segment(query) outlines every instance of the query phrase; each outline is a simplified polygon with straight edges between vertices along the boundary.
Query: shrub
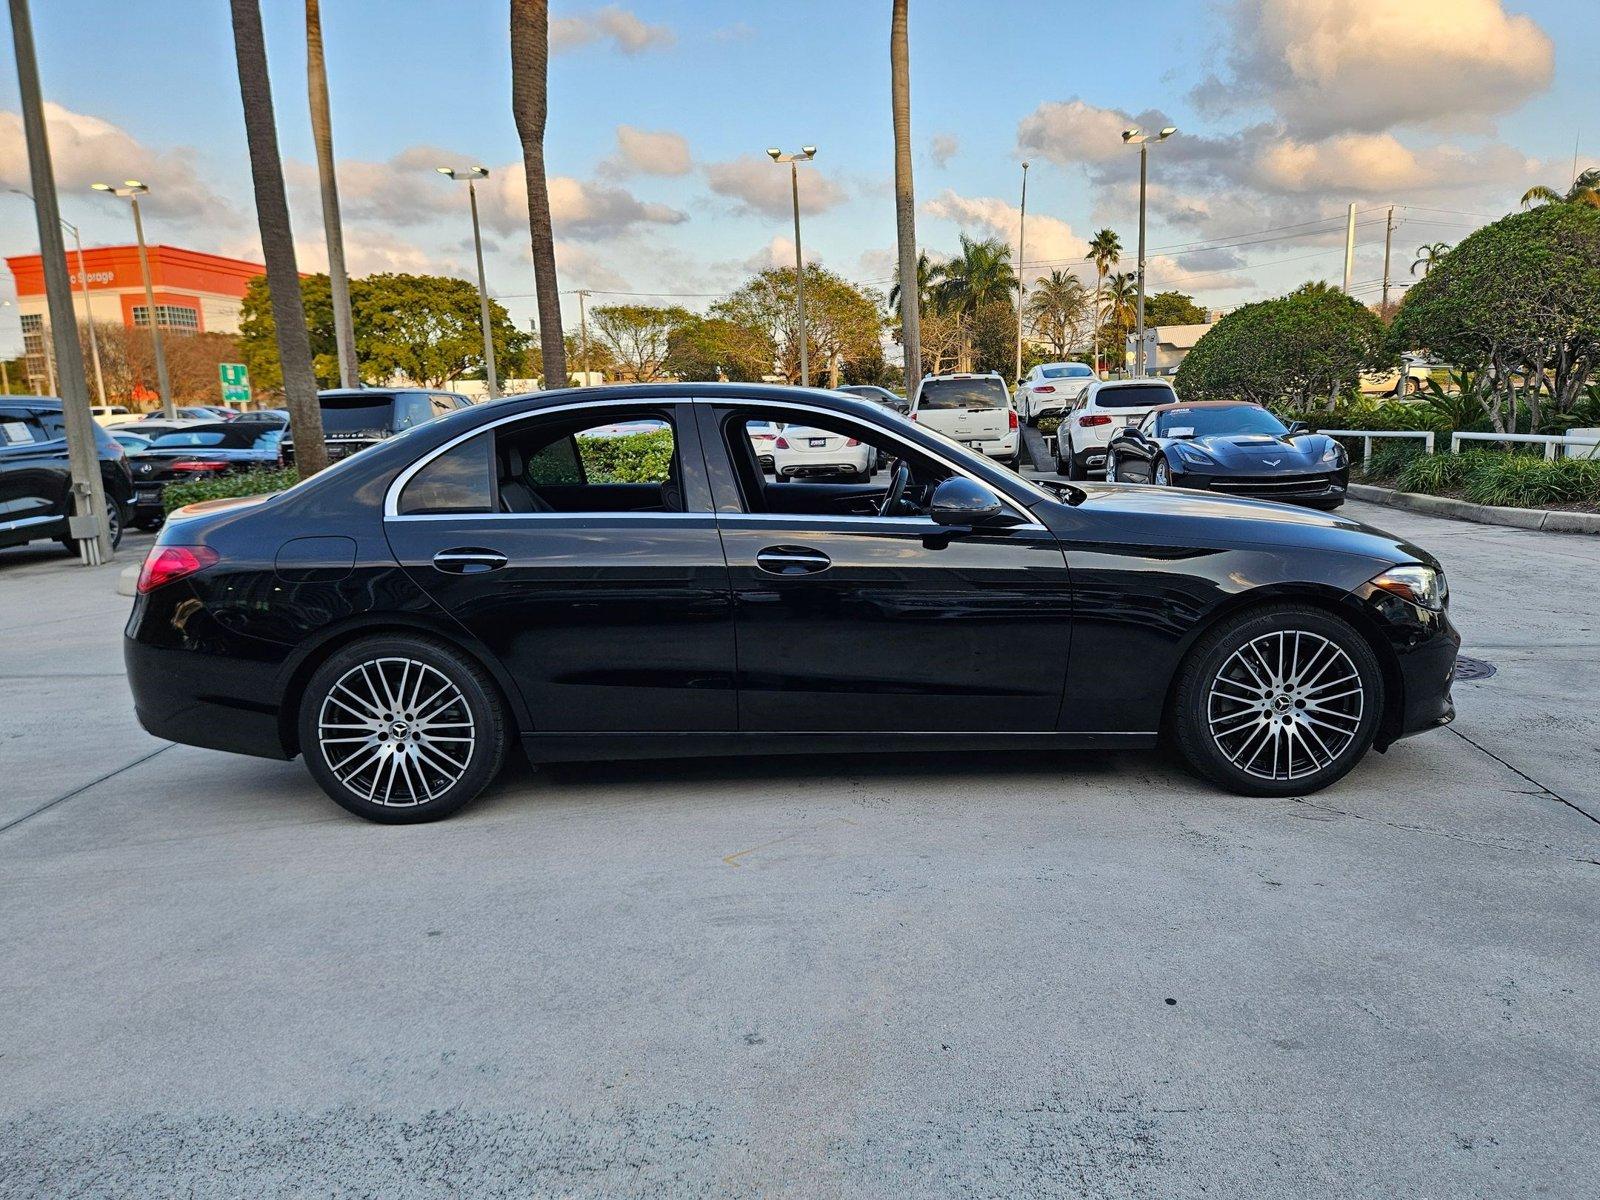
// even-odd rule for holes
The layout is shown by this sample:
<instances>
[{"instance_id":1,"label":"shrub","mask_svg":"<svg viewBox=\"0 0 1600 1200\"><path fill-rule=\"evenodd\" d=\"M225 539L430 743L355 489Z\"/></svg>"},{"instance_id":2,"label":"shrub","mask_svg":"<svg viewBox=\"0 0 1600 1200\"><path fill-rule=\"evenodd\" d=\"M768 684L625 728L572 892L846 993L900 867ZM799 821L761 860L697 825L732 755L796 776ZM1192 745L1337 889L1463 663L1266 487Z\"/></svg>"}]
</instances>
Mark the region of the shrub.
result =
<instances>
[{"instance_id":1,"label":"shrub","mask_svg":"<svg viewBox=\"0 0 1600 1200\"><path fill-rule=\"evenodd\" d=\"M1397 486L1404 491L1438 494L1456 490L1462 487L1477 461L1485 456L1483 451L1460 454L1443 453L1417 456L1404 464L1396 475Z\"/></svg>"},{"instance_id":2,"label":"shrub","mask_svg":"<svg viewBox=\"0 0 1600 1200\"><path fill-rule=\"evenodd\" d=\"M298 474L293 468L283 469L261 469L222 475L214 478L169 484L163 491L162 499L165 511L169 513L182 506L209 500L265 494L283 490L298 481Z\"/></svg>"},{"instance_id":3,"label":"shrub","mask_svg":"<svg viewBox=\"0 0 1600 1200\"><path fill-rule=\"evenodd\" d=\"M1397 478L1405 466L1413 459L1425 453L1420 441L1407 440L1385 441L1375 445L1370 459L1363 471L1363 478L1375 481L1391 481ZM1358 443L1361 439L1352 439Z\"/></svg>"},{"instance_id":4,"label":"shrub","mask_svg":"<svg viewBox=\"0 0 1600 1200\"><path fill-rule=\"evenodd\" d=\"M591 483L626 483L659 482L669 475L673 454L673 439L670 430L659 430L613 437L591 437L579 439L587 479Z\"/></svg>"},{"instance_id":5,"label":"shrub","mask_svg":"<svg viewBox=\"0 0 1600 1200\"><path fill-rule=\"evenodd\" d=\"M1057 433L1064 417L1059 414L1049 414L1038 419L1037 427L1041 435L1052 435Z\"/></svg>"},{"instance_id":6,"label":"shrub","mask_svg":"<svg viewBox=\"0 0 1600 1200\"><path fill-rule=\"evenodd\" d=\"M1600 501L1600 462L1580 460L1549 461L1525 455L1487 454L1479 456L1465 482L1465 497L1475 504L1538 508L1556 504Z\"/></svg>"}]
</instances>

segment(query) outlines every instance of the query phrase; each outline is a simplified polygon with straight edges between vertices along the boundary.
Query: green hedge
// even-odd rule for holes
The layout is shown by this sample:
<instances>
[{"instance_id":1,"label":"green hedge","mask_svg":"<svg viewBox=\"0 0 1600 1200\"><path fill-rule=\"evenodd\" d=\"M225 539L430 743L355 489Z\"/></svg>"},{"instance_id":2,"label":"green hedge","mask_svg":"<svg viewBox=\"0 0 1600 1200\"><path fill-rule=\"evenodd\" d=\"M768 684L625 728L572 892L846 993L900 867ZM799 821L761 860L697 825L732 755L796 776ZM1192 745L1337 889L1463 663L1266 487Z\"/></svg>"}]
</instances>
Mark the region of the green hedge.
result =
<instances>
[{"instance_id":1,"label":"green hedge","mask_svg":"<svg viewBox=\"0 0 1600 1200\"><path fill-rule=\"evenodd\" d=\"M264 494L282 490L298 482L298 474L293 468L283 469L260 469L224 475L213 478L166 485L162 495L164 509L168 513L182 506L209 500Z\"/></svg>"},{"instance_id":2,"label":"green hedge","mask_svg":"<svg viewBox=\"0 0 1600 1200\"><path fill-rule=\"evenodd\" d=\"M626 483L659 482L667 478L670 472L674 446L672 434L668 429L613 437L584 437L577 439L589 483Z\"/></svg>"},{"instance_id":3,"label":"green hedge","mask_svg":"<svg viewBox=\"0 0 1600 1200\"><path fill-rule=\"evenodd\" d=\"M1564 459L1549 461L1534 455L1493 451L1473 451L1460 454L1412 454L1394 468L1389 478L1402 491L1442 495L1457 495L1473 503L1495 506L1538 508L1568 505L1600 509L1600 460ZM1368 471L1367 479L1380 478L1375 471ZM1374 467L1379 456L1374 452Z\"/></svg>"}]
</instances>

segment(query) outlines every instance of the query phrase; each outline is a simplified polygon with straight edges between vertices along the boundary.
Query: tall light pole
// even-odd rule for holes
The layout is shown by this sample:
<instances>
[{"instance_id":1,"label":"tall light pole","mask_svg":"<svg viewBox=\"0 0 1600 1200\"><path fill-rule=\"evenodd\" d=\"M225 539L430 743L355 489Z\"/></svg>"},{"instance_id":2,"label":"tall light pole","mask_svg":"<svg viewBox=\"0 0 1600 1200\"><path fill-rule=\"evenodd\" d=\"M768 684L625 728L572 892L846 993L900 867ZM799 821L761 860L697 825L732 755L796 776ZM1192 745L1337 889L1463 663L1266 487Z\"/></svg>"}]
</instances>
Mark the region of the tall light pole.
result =
<instances>
[{"instance_id":1,"label":"tall light pole","mask_svg":"<svg viewBox=\"0 0 1600 1200\"><path fill-rule=\"evenodd\" d=\"M9 0L24 135L32 184L50 326L62 377L60 393L67 444L72 503L68 527L85 565L96 565L112 557L107 505L94 432L61 231L56 189L28 4L26 0Z\"/></svg>"},{"instance_id":2,"label":"tall light pole","mask_svg":"<svg viewBox=\"0 0 1600 1200\"><path fill-rule=\"evenodd\" d=\"M1348 295L1351 291L1353 276L1353 267L1355 240L1356 212L1356 204L1352 202L1347 205L1347 222L1342 290Z\"/></svg>"},{"instance_id":3,"label":"tall light pole","mask_svg":"<svg viewBox=\"0 0 1600 1200\"><path fill-rule=\"evenodd\" d=\"M588 386L589 382L587 378L590 362L586 315L586 300L592 293L588 290L578 290L576 294L578 298L580 309L580 345L581 365L578 377L580 386Z\"/></svg>"},{"instance_id":4,"label":"tall light pole","mask_svg":"<svg viewBox=\"0 0 1600 1200\"><path fill-rule=\"evenodd\" d=\"M98 399L100 406L106 405L106 399L101 361L91 305L91 299L79 227L58 216L61 225L73 235L78 266L78 273L84 304L84 319L87 324ZM32 194L20 188L9 188L10 192L34 201Z\"/></svg>"},{"instance_id":5,"label":"tall light pole","mask_svg":"<svg viewBox=\"0 0 1600 1200\"><path fill-rule=\"evenodd\" d=\"M498 399L499 391L493 344L490 304L486 284L478 209L476 200L475 181L489 176L489 170L481 165L462 170L441 166L436 169L438 173L454 180L465 179L469 186L469 197L480 297L480 316L484 347L484 358L488 399Z\"/></svg>"},{"instance_id":6,"label":"tall light pole","mask_svg":"<svg viewBox=\"0 0 1600 1200\"><path fill-rule=\"evenodd\" d=\"M1017 264L1018 298L1015 366L1014 380L1020 381L1023 349L1023 328L1025 287L1024 266L1027 175L1030 163L1025 159L1022 163L1022 181L1019 220L1019 235Z\"/></svg>"},{"instance_id":7,"label":"tall light pole","mask_svg":"<svg viewBox=\"0 0 1600 1200\"><path fill-rule=\"evenodd\" d=\"M1125 143L1138 145L1140 150L1140 178L1137 265L1137 299L1136 322L1135 374L1139 378L1145 374L1146 362L1145 334L1146 253L1146 212L1148 145L1151 141L1160 142L1177 132L1176 127L1167 126L1152 137L1139 127L1128 128L1121 135Z\"/></svg>"},{"instance_id":8,"label":"tall light pole","mask_svg":"<svg viewBox=\"0 0 1600 1200\"><path fill-rule=\"evenodd\" d=\"M121 187L95 182L91 188L129 200L133 217L146 302L148 324L152 337L159 389L164 415L171 420L175 415L163 343L153 289L138 197L149 192L148 186L137 180L125 180Z\"/></svg>"},{"instance_id":9,"label":"tall light pole","mask_svg":"<svg viewBox=\"0 0 1600 1200\"><path fill-rule=\"evenodd\" d=\"M801 245L800 218L798 195L797 166L799 161L811 161L817 152L816 146L804 146L798 154L786 154L777 148L769 148L766 152L775 163L788 163L791 167L791 181L795 238L796 280L796 299L799 346L799 362L802 386L809 387L808 344L804 303L803 258Z\"/></svg>"}]
</instances>

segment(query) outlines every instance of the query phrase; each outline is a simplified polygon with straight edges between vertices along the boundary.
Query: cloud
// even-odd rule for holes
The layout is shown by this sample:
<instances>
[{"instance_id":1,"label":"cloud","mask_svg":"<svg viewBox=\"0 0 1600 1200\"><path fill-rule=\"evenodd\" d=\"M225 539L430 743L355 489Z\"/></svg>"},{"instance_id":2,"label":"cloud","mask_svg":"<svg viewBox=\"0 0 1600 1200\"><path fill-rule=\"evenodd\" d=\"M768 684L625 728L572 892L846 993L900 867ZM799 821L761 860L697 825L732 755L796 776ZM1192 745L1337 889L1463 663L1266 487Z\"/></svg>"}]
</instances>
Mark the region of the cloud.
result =
<instances>
[{"instance_id":1,"label":"cloud","mask_svg":"<svg viewBox=\"0 0 1600 1200\"><path fill-rule=\"evenodd\" d=\"M687 139L675 132L642 130L628 125L619 125L616 129L617 149L613 156L600 165L604 173L619 178L634 174L681 176L692 170L692 159Z\"/></svg>"},{"instance_id":2,"label":"cloud","mask_svg":"<svg viewBox=\"0 0 1600 1200\"><path fill-rule=\"evenodd\" d=\"M617 5L609 5L588 13L551 18L549 24L549 39L551 54L559 54L603 41L610 41L614 48L624 54L636 55L652 49L666 48L676 44L676 34L669 26L648 24L631 12Z\"/></svg>"},{"instance_id":3,"label":"cloud","mask_svg":"<svg viewBox=\"0 0 1600 1200\"><path fill-rule=\"evenodd\" d=\"M1043 103L1020 122L1018 130L1018 150L1037 154L1059 165L1067 166L1107 162L1127 158L1127 149L1121 138L1122 131L1134 124L1158 129L1171 122L1158 112L1147 112L1137 119L1122 110L1103 108L1075 98L1067 101Z\"/></svg>"},{"instance_id":4,"label":"cloud","mask_svg":"<svg viewBox=\"0 0 1600 1200\"><path fill-rule=\"evenodd\" d=\"M1500 0L1236 0L1226 11L1233 46L1225 79L1212 78L1195 90L1194 100L1212 112L1229 111L1242 102L1265 102L1300 137L1314 137L1340 131L1377 132L1394 126L1427 124L1453 128L1484 128L1489 117L1513 110L1550 85L1554 69L1553 42L1530 17L1507 14Z\"/></svg>"},{"instance_id":5,"label":"cloud","mask_svg":"<svg viewBox=\"0 0 1600 1200\"><path fill-rule=\"evenodd\" d=\"M1387 197L1420 190L1476 186L1485 180L1531 174L1539 164L1504 143L1493 143L1471 151L1447 144L1417 150L1404 145L1392 133L1343 134L1317 142L1301 142L1283 138L1262 147L1252 162L1252 179L1262 190L1281 193L1323 193L1331 191Z\"/></svg>"},{"instance_id":6,"label":"cloud","mask_svg":"<svg viewBox=\"0 0 1600 1200\"><path fill-rule=\"evenodd\" d=\"M997 197L964 197L949 188L923 206L923 212L930 217L947 219L966 229L975 228L986 237L998 239L1014 249L1017 243L1021 213L1018 207ZM1026 262L1034 265L1027 273L1029 278L1046 269L1037 263L1081 262L1088 247L1085 239L1075 233L1066 221L1041 213L1029 213L1026 230Z\"/></svg>"},{"instance_id":7,"label":"cloud","mask_svg":"<svg viewBox=\"0 0 1600 1200\"><path fill-rule=\"evenodd\" d=\"M346 219L367 220L391 225L408 226L429 222L443 214L466 208L462 185L438 175L436 167L472 165L470 157L424 144L406 148L383 162L341 158L336 163L341 213ZM314 164L289 159L285 164L286 181L304 201L306 211L319 212L318 174Z\"/></svg>"},{"instance_id":8,"label":"cloud","mask_svg":"<svg viewBox=\"0 0 1600 1200\"><path fill-rule=\"evenodd\" d=\"M935 134L929 142L929 155L935 166L942 169L946 166L951 158L959 151L960 145L959 140L954 134Z\"/></svg>"},{"instance_id":9,"label":"cloud","mask_svg":"<svg viewBox=\"0 0 1600 1200\"><path fill-rule=\"evenodd\" d=\"M740 261L738 265L747 273L754 273L773 268L788 268L792 273L795 260L795 248L793 239L782 235L775 235L755 253ZM821 262L821 257L809 245L802 250L806 264L816 264Z\"/></svg>"},{"instance_id":10,"label":"cloud","mask_svg":"<svg viewBox=\"0 0 1600 1200\"><path fill-rule=\"evenodd\" d=\"M640 226L678 224L688 219L686 214L667 205L642 201L626 189L554 175L547 180L553 226L558 237L573 240L592 240L612 236ZM519 162L494 174L495 187L480 195L480 210L484 224L500 233L528 232L526 177Z\"/></svg>"},{"instance_id":11,"label":"cloud","mask_svg":"<svg viewBox=\"0 0 1600 1200\"><path fill-rule=\"evenodd\" d=\"M765 157L750 156L727 162L710 164L707 169L707 180L713 192L737 201L745 209L769 216L786 216L793 212L789 171ZM846 199L844 188L815 169L809 168L802 172L799 189L799 205L802 215L816 215L834 207Z\"/></svg>"},{"instance_id":12,"label":"cloud","mask_svg":"<svg viewBox=\"0 0 1600 1200\"><path fill-rule=\"evenodd\" d=\"M244 214L204 182L196 151L188 146L158 151L143 144L128 131L105 120L46 101L44 109L56 185L61 194L86 193L93 182L121 183L125 179L140 179L151 185L151 192L140 201L145 216L232 230L249 227ZM32 191L21 113L0 110L0 187ZM151 241L163 240L160 231L151 229Z\"/></svg>"}]
</instances>

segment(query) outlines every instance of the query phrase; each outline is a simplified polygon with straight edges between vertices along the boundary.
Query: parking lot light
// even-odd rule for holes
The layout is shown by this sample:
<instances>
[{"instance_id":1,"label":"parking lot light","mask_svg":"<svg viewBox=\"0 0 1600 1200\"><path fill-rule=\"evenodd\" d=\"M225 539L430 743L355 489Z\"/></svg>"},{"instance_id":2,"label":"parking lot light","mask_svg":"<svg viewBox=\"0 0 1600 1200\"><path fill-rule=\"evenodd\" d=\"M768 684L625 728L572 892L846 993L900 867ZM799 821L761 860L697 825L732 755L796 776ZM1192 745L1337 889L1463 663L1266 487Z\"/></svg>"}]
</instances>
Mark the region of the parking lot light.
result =
<instances>
[{"instance_id":1,"label":"parking lot light","mask_svg":"<svg viewBox=\"0 0 1600 1200\"><path fill-rule=\"evenodd\" d=\"M489 170L479 164L466 169L458 169L445 166L436 167L436 172L452 180L464 180L468 183L470 208L480 297L480 316L482 329L487 397L490 401L499 397L497 373L493 343L490 305L487 291L478 211L474 181L489 177Z\"/></svg>"},{"instance_id":2,"label":"parking lot light","mask_svg":"<svg viewBox=\"0 0 1600 1200\"><path fill-rule=\"evenodd\" d=\"M775 163L791 165L791 184L795 238L797 329L798 327L800 382L803 387L809 386L809 369L804 294L803 261L801 242L797 165L799 161L811 161L815 156L818 148L807 145L797 154L786 154L778 147L769 147L766 152Z\"/></svg>"},{"instance_id":3,"label":"parking lot light","mask_svg":"<svg viewBox=\"0 0 1600 1200\"><path fill-rule=\"evenodd\" d=\"M151 277L138 197L149 193L148 186L137 180L125 180L121 187L98 182L91 185L92 189L129 200L133 217L146 301L148 324L152 337L158 384L164 415L169 420L176 417Z\"/></svg>"},{"instance_id":4,"label":"parking lot light","mask_svg":"<svg viewBox=\"0 0 1600 1200\"><path fill-rule=\"evenodd\" d=\"M1135 377L1143 377L1146 371L1145 322L1145 282L1146 210L1148 147L1150 143L1164 141L1178 131L1175 126L1164 126L1153 136L1136 126L1123 131L1121 140L1130 145L1138 145L1140 153L1139 217L1138 222L1136 338L1135 345Z\"/></svg>"}]
</instances>

